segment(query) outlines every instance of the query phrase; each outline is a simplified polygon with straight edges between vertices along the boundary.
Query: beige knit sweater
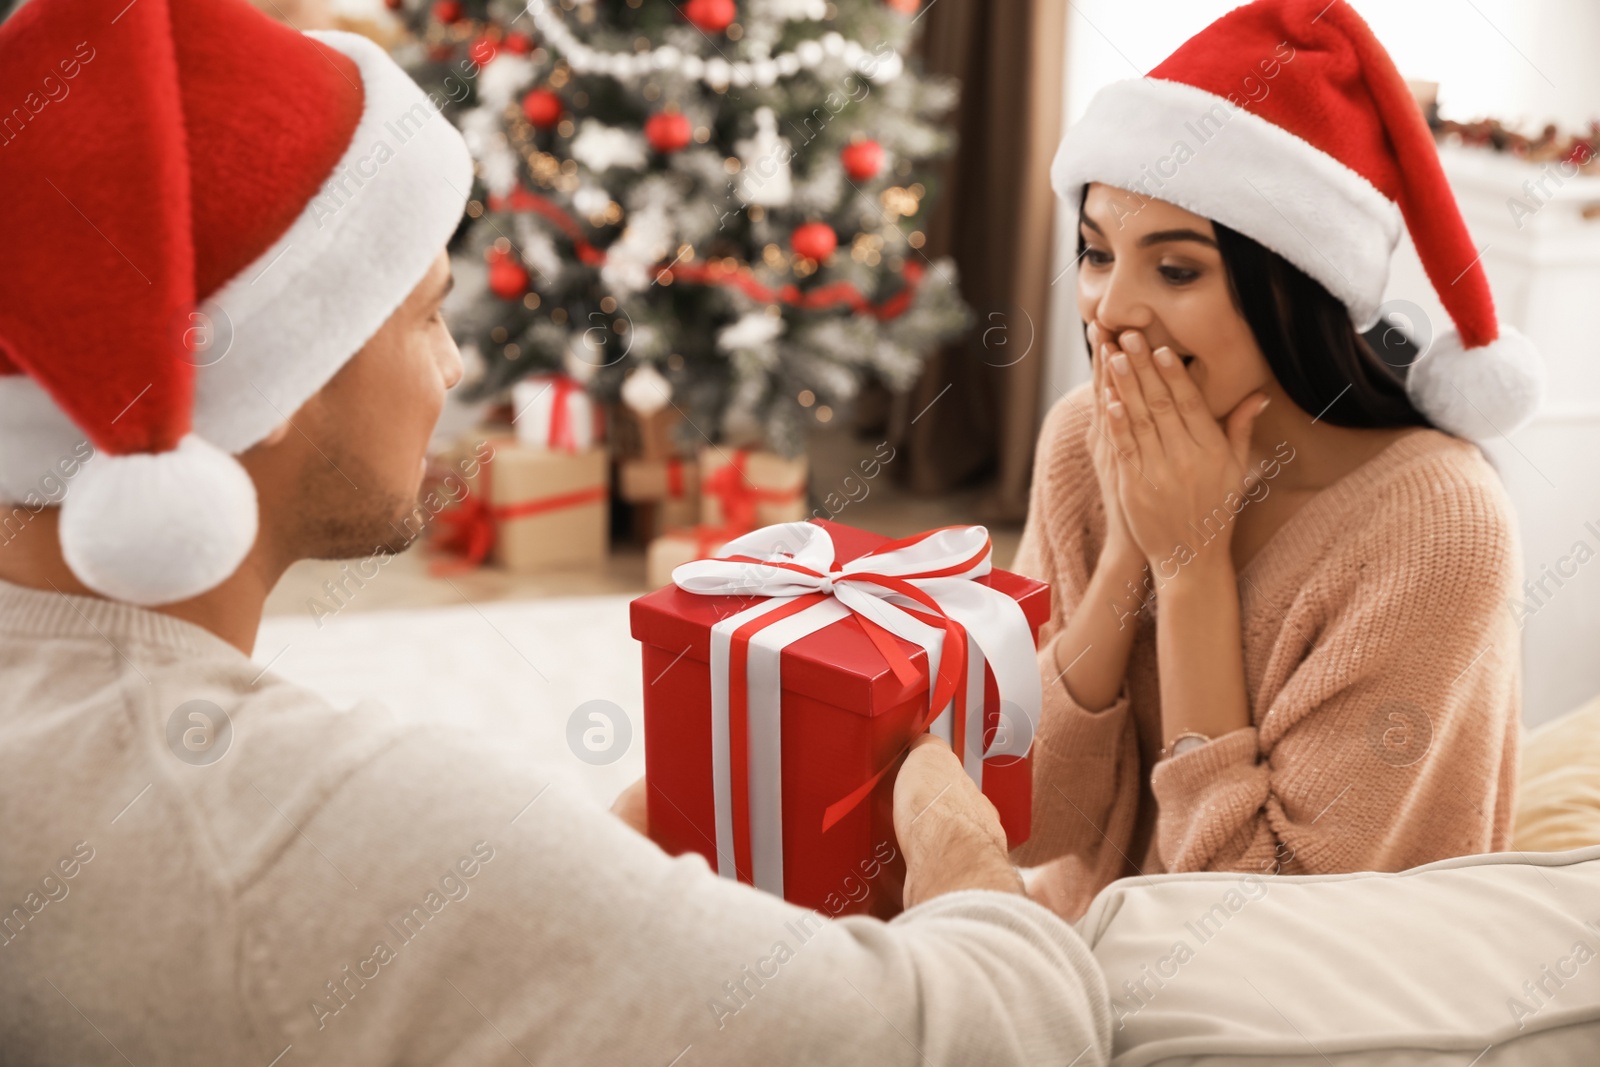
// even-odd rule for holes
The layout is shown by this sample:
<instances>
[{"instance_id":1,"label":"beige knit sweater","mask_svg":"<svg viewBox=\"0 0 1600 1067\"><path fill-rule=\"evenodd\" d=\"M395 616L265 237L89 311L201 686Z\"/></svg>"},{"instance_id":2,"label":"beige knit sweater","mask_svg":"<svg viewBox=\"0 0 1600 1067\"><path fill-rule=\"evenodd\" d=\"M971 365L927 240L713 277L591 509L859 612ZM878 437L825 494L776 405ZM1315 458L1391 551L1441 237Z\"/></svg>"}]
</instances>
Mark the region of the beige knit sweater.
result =
<instances>
[{"instance_id":1,"label":"beige knit sweater","mask_svg":"<svg viewBox=\"0 0 1600 1067\"><path fill-rule=\"evenodd\" d=\"M1018 895L971 889L932 898L887 923L861 916L833 919L715 875L697 854L672 858L590 800L555 758L444 725L407 724L371 701L341 709L277 677L200 627L125 604L0 585L0 1064L400 1067L813 1064L867 1067L985 1064L1106 1064L1112 1023L1105 980L1084 942L1058 916ZM221 723L220 708L232 723L228 743L188 733ZM544 698L533 681L524 697L530 710ZM195 748L223 756L198 763Z\"/></svg>"},{"instance_id":2,"label":"beige knit sweater","mask_svg":"<svg viewBox=\"0 0 1600 1067\"><path fill-rule=\"evenodd\" d=\"M1040 439L1029 516L1013 568L1052 584L1054 614L1039 638L1045 701L1035 757L1035 809L1032 838L1012 853L1029 871L1030 892L1069 920L1080 917L1097 891L1119 877L1170 871L1332 872L1398 870L1446 857L1499 850L1509 842L1520 732L1520 636L1509 603L1521 586L1520 550L1513 513L1498 476L1474 444L1430 428L1408 434L1304 503L1243 567L1238 579L1244 665L1252 724L1169 760L1156 762L1162 739L1155 632L1160 593L1140 615L1123 687L1111 707L1091 712L1074 702L1060 676L1075 654L1054 639L1079 605L1105 536L1105 513L1085 436L1092 400L1086 383L1053 406Z\"/></svg>"}]
</instances>

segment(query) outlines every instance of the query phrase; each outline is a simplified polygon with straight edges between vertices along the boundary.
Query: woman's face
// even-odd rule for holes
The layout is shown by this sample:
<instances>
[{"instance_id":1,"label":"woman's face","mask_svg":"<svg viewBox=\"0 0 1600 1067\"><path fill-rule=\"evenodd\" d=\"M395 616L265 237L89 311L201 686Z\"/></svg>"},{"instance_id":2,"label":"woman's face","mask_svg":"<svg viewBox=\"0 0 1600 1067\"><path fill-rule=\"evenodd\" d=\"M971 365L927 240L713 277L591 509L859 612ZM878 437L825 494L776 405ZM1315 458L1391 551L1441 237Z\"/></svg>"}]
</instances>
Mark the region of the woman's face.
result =
<instances>
[{"instance_id":1,"label":"woman's face","mask_svg":"<svg viewBox=\"0 0 1600 1067\"><path fill-rule=\"evenodd\" d=\"M1098 324L1103 338L1119 338L1127 330L1141 331L1152 350L1166 345L1181 357L1214 417L1222 419L1251 392L1265 387L1271 395L1278 391L1275 378L1233 296L1211 221L1167 202L1145 198L1102 184L1090 183L1084 204L1081 231L1086 249L1078 266L1078 307L1085 324Z\"/></svg>"}]
</instances>

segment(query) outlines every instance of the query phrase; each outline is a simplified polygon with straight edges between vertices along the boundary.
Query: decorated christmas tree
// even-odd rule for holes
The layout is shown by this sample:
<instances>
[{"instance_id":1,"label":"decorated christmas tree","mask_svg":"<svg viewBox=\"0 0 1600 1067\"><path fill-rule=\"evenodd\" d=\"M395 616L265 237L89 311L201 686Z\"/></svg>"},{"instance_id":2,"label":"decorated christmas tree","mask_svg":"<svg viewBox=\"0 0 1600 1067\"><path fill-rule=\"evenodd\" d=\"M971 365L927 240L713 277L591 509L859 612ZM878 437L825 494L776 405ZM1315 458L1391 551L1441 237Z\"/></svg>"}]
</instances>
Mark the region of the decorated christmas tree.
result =
<instances>
[{"instance_id":1,"label":"decorated christmas tree","mask_svg":"<svg viewBox=\"0 0 1600 1067\"><path fill-rule=\"evenodd\" d=\"M671 404L685 415L681 443L690 447L704 436L798 454L810 425L835 419L870 379L899 391L915 383L925 354L969 325L952 262L921 254L930 190L924 164L954 147L939 122L955 103L957 86L917 75L906 61L920 0L534 0L526 8L499 0L391 0L412 33L396 53L463 131L479 164L477 186L454 251L458 284L465 291L452 322L468 360L472 394L490 396L527 375L561 370L583 380L595 397L646 411Z\"/></svg>"}]
</instances>

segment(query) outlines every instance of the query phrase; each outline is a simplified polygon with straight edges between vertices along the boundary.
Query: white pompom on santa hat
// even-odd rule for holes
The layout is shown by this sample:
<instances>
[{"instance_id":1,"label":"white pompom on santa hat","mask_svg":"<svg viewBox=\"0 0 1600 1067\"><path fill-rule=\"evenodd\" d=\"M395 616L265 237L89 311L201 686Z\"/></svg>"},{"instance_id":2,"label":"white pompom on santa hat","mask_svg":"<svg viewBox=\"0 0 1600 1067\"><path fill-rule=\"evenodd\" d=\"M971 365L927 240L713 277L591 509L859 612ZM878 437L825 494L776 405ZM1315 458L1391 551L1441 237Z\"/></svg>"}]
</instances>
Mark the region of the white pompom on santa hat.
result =
<instances>
[{"instance_id":1,"label":"white pompom on santa hat","mask_svg":"<svg viewBox=\"0 0 1600 1067\"><path fill-rule=\"evenodd\" d=\"M258 516L254 484L235 457L277 430L369 339L423 277L459 222L474 177L466 146L435 105L374 42L336 31L301 34L234 0L33 0L0 26L0 101L40 99L40 85L67 88L0 130L0 233L5 234L0 276L0 501L25 503L86 437L96 452L66 488L59 525L63 557L78 579L96 593L141 605L170 603L202 594L231 576L255 544Z\"/></svg>"},{"instance_id":2,"label":"white pompom on santa hat","mask_svg":"<svg viewBox=\"0 0 1600 1067\"><path fill-rule=\"evenodd\" d=\"M1476 441L1511 433L1533 417L1542 398L1545 368L1528 338L1497 321L1486 274L1443 171L1431 133L1409 88L1370 29L1345 0L1258 0L1217 18L1144 77L1117 81L1100 90L1060 144L1051 169L1054 190L1074 208L1086 183L1097 182L1167 202L1226 225L1283 256L1345 303L1358 330L1376 326L1401 228L1409 231L1427 275L1455 327L1438 335L1407 374L1406 390L1414 405L1438 428Z\"/></svg>"}]
</instances>

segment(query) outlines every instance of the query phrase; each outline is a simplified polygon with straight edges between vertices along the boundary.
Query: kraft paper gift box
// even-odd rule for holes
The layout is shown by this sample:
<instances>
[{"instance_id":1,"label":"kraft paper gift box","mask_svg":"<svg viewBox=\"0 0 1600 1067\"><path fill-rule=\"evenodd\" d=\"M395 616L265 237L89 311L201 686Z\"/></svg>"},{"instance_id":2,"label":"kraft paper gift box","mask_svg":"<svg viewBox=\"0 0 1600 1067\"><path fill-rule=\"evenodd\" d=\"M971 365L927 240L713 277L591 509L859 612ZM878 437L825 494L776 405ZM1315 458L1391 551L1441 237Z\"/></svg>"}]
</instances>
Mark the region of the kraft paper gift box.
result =
<instances>
[{"instance_id":1,"label":"kraft paper gift box","mask_svg":"<svg viewBox=\"0 0 1600 1067\"><path fill-rule=\"evenodd\" d=\"M863 913L886 917L898 912L905 869L891 821L894 775L918 724L931 715L927 652L922 646L879 629L875 637L854 613L797 638L776 653L781 691L775 724L738 682L759 670L754 659L739 669L738 630L732 634L727 670L729 701L724 721L713 708L713 626L750 608L761 597L701 595L670 584L631 603L632 635L642 643L648 816L651 836L671 855L697 851L716 870L830 914ZM1038 705L1024 724L1029 745L1021 755L981 755L1015 724L1003 720L994 667L985 661L981 685L970 671L964 688L970 703L981 690L982 709L974 708L957 752L998 811L1011 848L1028 838L1031 826L1032 732ZM1019 668L1032 677L1034 702L1038 701L1037 632L1051 612L1046 584L995 569L974 582L998 591L1021 608L1005 658L1011 679ZM840 564L879 549L888 539L825 521L819 521ZM930 728L954 741L953 708L946 708ZM723 815L719 829L719 759L723 761ZM882 773L863 800L842 804ZM773 877L774 846L782 858ZM837 819L824 831L825 816Z\"/></svg>"},{"instance_id":2,"label":"kraft paper gift box","mask_svg":"<svg viewBox=\"0 0 1600 1067\"><path fill-rule=\"evenodd\" d=\"M708 447L700 453L701 521L709 526L726 526L743 530L807 518L808 463L804 456L789 460L772 452Z\"/></svg>"},{"instance_id":3,"label":"kraft paper gift box","mask_svg":"<svg viewBox=\"0 0 1600 1067\"><path fill-rule=\"evenodd\" d=\"M618 466L619 497L636 508L635 535L647 544L665 532L697 524L701 511L699 467L695 461L674 457L662 460L624 459Z\"/></svg>"},{"instance_id":4,"label":"kraft paper gift box","mask_svg":"<svg viewBox=\"0 0 1600 1067\"><path fill-rule=\"evenodd\" d=\"M490 453L466 479L467 493L459 504L437 516L444 535L440 548L462 557L462 566L474 566L489 560L515 573L535 573L559 568L597 565L606 558L609 532L609 455L600 447L572 453L523 445L512 435L487 436Z\"/></svg>"},{"instance_id":5,"label":"kraft paper gift box","mask_svg":"<svg viewBox=\"0 0 1600 1067\"><path fill-rule=\"evenodd\" d=\"M720 552L723 545L737 534L721 527L689 526L669 530L650 541L647 550L647 583L652 590L672 584L672 571L680 565L696 560L710 557Z\"/></svg>"},{"instance_id":6,"label":"kraft paper gift box","mask_svg":"<svg viewBox=\"0 0 1600 1067\"><path fill-rule=\"evenodd\" d=\"M676 430L683 418L677 408L669 406L645 416L620 403L611 409L611 428L615 454L626 459L665 460L674 456L680 451L674 441Z\"/></svg>"}]
</instances>

